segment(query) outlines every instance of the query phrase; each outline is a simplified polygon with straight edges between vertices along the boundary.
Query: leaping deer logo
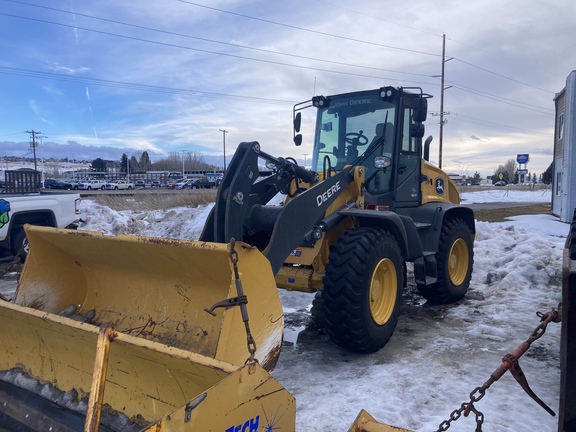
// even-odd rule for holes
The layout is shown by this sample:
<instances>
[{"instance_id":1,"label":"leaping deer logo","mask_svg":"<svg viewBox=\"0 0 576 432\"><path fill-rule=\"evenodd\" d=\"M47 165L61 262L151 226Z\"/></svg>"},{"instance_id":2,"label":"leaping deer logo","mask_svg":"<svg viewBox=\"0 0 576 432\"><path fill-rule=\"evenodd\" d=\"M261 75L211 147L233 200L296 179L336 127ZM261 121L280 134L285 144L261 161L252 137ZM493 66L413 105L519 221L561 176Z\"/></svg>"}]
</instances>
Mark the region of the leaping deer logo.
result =
<instances>
[{"instance_id":1,"label":"leaping deer logo","mask_svg":"<svg viewBox=\"0 0 576 432\"><path fill-rule=\"evenodd\" d=\"M444 194L444 183L443 179L439 178L437 178L435 182L435 184L436 192L440 195Z\"/></svg>"}]
</instances>

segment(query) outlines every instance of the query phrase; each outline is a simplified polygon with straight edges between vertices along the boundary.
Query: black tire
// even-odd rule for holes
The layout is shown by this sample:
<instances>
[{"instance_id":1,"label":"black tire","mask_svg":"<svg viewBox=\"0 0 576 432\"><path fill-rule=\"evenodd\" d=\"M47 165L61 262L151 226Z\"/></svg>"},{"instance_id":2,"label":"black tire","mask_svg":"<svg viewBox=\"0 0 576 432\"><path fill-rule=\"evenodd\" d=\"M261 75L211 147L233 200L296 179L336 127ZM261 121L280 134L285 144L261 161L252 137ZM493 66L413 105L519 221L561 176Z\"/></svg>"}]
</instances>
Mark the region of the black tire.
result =
<instances>
[{"instance_id":1,"label":"black tire","mask_svg":"<svg viewBox=\"0 0 576 432\"><path fill-rule=\"evenodd\" d=\"M191 189L197 189L200 188L196 185L193 185L192 184Z\"/></svg>"},{"instance_id":2,"label":"black tire","mask_svg":"<svg viewBox=\"0 0 576 432\"><path fill-rule=\"evenodd\" d=\"M361 353L369 353L377 351L385 345L393 334L401 310L403 282L403 258L397 242L391 234L381 229L365 227L361 227L346 232L331 249L329 263L326 268L326 274L322 293L324 322L328 333L333 341L344 348Z\"/></svg>"},{"instance_id":3,"label":"black tire","mask_svg":"<svg viewBox=\"0 0 576 432\"><path fill-rule=\"evenodd\" d=\"M437 268L437 282L431 285L417 285L419 293L428 301L435 304L446 304L456 302L464 297L469 287L473 268L473 250L472 235L469 226L460 218L450 218L444 222L440 237L438 250L436 254Z\"/></svg>"},{"instance_id":4,"label":"black tire","mask_svg":"<svg viewBox=\"0 0 576 432\"><path fill-rule=\"evenodd\" d=\"M27 240L24 229L20 228L14 231L12 235L11 242L11 252L15 257L19 251L23 249L20 255L20 262L24 263L28 254L29 250L29 246Z\"/></svg>"},{"instance_id":5,"label":"black tire","mask_svg":"<svg viewBox=\"0 0 576 432\"><path fill-rule=\"evenodd\" d=\"M102 185L101 190L105 190L105 186L103 186Z\"/></svg>"},{"instance_id":6,"label":"black tire","mask_svg":"<svg viewBox=\"0 0 576 432\"><path fill-rule=\"evenodd\" d=\"M92 188L93 187L89 186L88 185L87 190L91 190Z\"/></svg>"},{"instance_id":7,"label":"black tire","mask_svg":"<svg viewBox=\"0 0 576 432\"><path fill-rule=\"evenodd\" d=\"M116 186L115 185L114 190L118 190L118 186Z\"/></svg>"}]
</instances>

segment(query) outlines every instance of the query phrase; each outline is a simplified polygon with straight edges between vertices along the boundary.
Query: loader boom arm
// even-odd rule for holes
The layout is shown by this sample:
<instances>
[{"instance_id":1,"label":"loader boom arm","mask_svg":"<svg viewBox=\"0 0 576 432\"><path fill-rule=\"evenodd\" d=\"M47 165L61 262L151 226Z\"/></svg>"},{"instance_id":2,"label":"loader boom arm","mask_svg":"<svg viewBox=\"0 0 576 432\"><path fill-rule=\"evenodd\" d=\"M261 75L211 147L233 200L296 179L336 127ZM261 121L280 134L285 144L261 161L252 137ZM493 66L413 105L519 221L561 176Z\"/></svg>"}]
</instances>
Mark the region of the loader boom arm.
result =
<instances>
[{"instance_id":1,"label":"loader boom arm","mask_svg":"<svg viewBox=\"0 0 576 432\"><path fill-rule=\"evenodd\" d=\"M300 179L308 183L318 182L318 176L316 172L308 170L282 158L275 158L261 151L258 142L245 142L240 144L225 174L218 192L215 205L208 218L200 238L201 241L228 243L232 238L250 243L250 236L260 235L268 241L258 245L270 262L274 275L278 272L288 255L309 236L318 231L318 223L324 216L327 209L352 180L351 168L349 167L297 195L283 207L266 205L276 194L287 189L292 181ZM257 182L259 175L258 158L264 159L276 166L276 173Z\"/></svg>"}]
</instances>

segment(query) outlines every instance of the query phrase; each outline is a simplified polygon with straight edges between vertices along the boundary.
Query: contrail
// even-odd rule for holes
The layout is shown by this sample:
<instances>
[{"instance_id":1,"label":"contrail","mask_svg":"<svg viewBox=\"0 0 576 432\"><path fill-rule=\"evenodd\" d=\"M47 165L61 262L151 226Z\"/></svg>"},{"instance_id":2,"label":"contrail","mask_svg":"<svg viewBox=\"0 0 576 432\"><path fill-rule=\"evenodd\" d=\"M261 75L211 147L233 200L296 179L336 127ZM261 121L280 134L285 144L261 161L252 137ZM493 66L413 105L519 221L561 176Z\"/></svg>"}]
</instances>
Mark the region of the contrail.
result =
<instances>
[{"instance_id":1,"label":"contrail","mask_svg":"<svg viewBox=\"0 0 576 432\"><path fill-rule=\"evenodd\" d=\"M95 126L93 114L91 106L91 100L89 91L88 87L86 87L86 91L85 93L88 101L89 109L93 125L94 134L97 142L98 144L98 137L97 132Z\"/></svg>"}]
</instances>

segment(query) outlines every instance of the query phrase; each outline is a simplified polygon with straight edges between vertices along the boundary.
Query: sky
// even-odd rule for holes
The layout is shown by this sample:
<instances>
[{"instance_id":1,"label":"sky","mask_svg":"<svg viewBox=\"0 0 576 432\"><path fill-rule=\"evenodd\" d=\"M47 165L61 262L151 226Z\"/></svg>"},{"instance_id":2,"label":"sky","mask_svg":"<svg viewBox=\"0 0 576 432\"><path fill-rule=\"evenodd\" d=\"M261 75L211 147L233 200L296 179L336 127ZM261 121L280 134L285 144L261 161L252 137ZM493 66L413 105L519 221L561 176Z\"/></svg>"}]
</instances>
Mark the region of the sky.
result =
<instances>
[{"instance_id":1,"label":"sky","mask_svg":"<svg viewBox=\"0 0 576 432\"><path fill-rule=\"evenodd\" d=\"M208 162L220 165L225 148L228 159L241 141L259 141L264 151L277 156L292 156L303 163L312 152L312 109L305 113L303 145L296 148L292 142L292 106L316 95L326 95L387 86L420 87L431 96L426 134L433 135L432 162L438 162L439 119L442 65L442 35L446 34L444 102L445 122L443 130L442 168L452 173L489 175L518 154L530 154L527 170L541 174L552 162L555 95L565 87L567 75L576 67L576 54L572 45L576 31L576 3L565 0L490 0L479 2L413 0L405 3L379 0L317 0L278 2L259 0L162 0L157 2L52 0L49 5L39 0L0 0L0 101L0 156L31 156L29 130L39 132L45 157L93 160L97 157L113 160L147 151L153 161L175 152L199 152Z\"/></svg>"},{"instance_id":2,"label":"sky","mask_svg":"<svg viewBox=\"0 0 576 432\"><path fill-rule=\"evenodd\" d=\"M469 398L472 391L486 382L505 354L510 353L529 337L540 322L535 312L547 312L557 307L561 297L562 269L562 252L569 226L550 215L515 216L501 223L476 222L477 233L474 244L474 268L470 288L464 300L450 305L428 305L418 294L413 282L410 267L399 323L389 343L381 350L370 355L355 354L338 347L330 341L325 331L311 324L310 309L314 294L279 290L285 318L284 341L278 364L272 374L297 400L296 431L348 431L360 409L365 409L381 422L420 432L433 431ZM184 207L138 212L114 210L84 198L82 205L84 224L79 229L102 232L107 235L132 234L166 238L197 239L213 204L194 208ZM550 416L526 395L510 374L506 373L486 391L485 396L474 405L484 416L483 430L497 432L516 432L521 430L550 431L557 429L558 416ZM560 324L550 323L546 331L519 360L530 388L558 414L560 372L559 363ZM550 190L531 191L487 189L482 191L462 194L463 205L486 202L550 202ZM451 430L475 430L474 416L462 417L451 425ZM1 280L0 292L10 298L14 293L15 285ZM44 385L38 389L46 396Z\"/></svg>"}]
</instances>

